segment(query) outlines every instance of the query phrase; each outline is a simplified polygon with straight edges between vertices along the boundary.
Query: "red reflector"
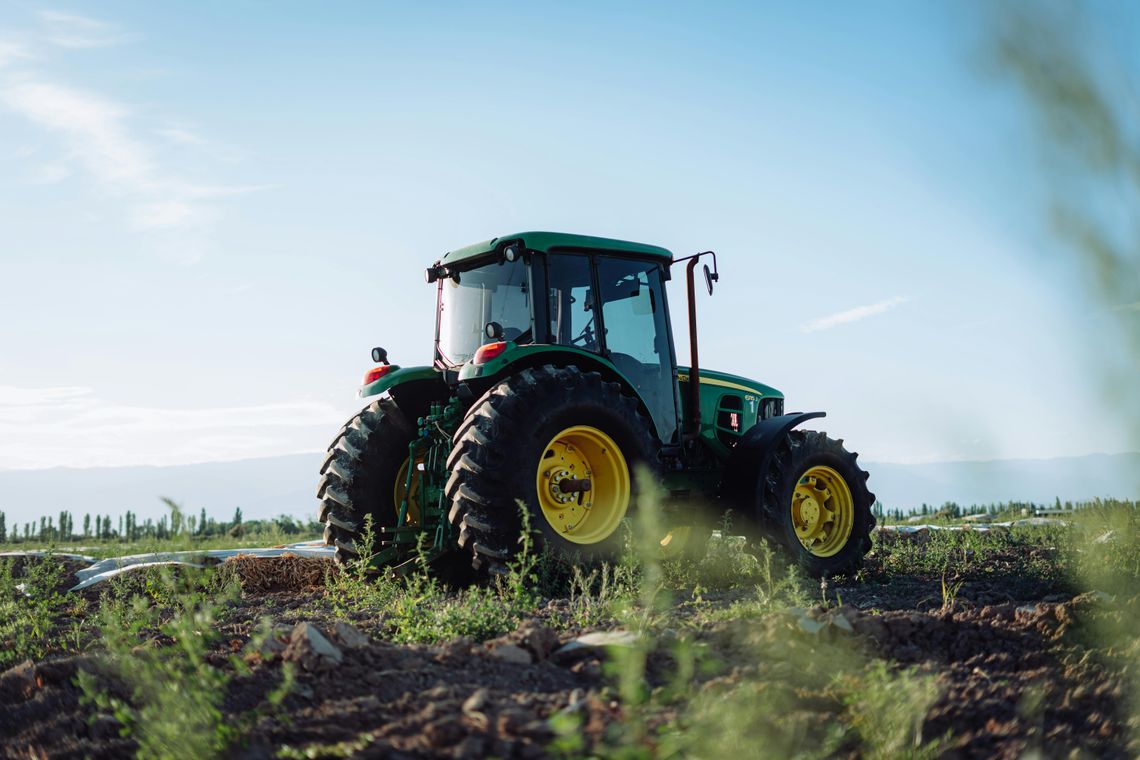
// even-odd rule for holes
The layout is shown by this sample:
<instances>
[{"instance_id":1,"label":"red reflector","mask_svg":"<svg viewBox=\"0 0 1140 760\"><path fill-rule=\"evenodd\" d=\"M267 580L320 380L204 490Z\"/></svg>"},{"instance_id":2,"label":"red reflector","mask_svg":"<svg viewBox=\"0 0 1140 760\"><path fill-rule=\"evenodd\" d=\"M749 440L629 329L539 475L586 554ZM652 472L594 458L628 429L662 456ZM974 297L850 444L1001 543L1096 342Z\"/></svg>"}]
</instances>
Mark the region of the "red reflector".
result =
<instances>
[{"instance_id":1,"label":"red reflector","mask_svg":"<svg viewBox=\"0 0 1140 760\"><path fill-rule=\"evenodd\" d=\"M370 384L387 374L392 367L392 365L382 365L370 369L366 374L364 378L364 385Z\"/></svg>"},{"instance_id":2,"label":"red reflector","mask_svg":"<svg viewBox=\"0 0 1140 760\"><path fill-rule=\"evenodd\" d=\"M481 346L476 352L473 359L474 364L482 364L501 355L507 349L507 343L503 341L498 341Z\"/></svg>"}]
</instances>

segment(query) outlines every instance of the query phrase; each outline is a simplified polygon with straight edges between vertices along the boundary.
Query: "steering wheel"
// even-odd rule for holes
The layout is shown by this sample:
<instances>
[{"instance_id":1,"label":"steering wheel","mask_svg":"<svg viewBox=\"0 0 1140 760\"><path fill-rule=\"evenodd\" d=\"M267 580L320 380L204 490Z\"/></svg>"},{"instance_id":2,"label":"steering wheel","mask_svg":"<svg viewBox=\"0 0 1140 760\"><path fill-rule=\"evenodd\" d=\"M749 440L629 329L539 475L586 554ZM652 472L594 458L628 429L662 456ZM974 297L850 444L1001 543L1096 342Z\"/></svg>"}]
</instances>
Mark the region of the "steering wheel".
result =
<instances>
[{"instance_id":1,"label":"steering wheel","mask_svg":"<svg viewBox=\"0 0 1140 760\"><path fill-rule=\"evenodd\" d=\"M580 345L584 347L589 344L596 344L596 338L592 327L593 319L591 319L583 328L580 334L571 340L569 344L577 346Z\"/></svg>"}]
</instances>

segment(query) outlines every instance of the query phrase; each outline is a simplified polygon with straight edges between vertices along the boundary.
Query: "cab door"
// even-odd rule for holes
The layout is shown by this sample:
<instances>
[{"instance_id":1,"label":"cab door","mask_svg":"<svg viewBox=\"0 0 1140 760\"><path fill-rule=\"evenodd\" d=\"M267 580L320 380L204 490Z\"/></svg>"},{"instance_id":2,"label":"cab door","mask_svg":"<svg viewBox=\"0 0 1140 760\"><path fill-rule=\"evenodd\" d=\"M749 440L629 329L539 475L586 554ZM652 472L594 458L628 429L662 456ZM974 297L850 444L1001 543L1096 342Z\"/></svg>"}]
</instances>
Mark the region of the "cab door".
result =
<instances>
[{"instance_id":1,"label":"cab door","mask_svg":"<svg viewBox=\"0 0 1140 760\"><path fill-rule=\"evenodd\" d=\"M675 360L660 262L597 255L594 259L601 308L599 314L601 351L634 385L650 412L662 442L673 442L678 431L677 385L674 376Z\"/></svg>"}]
</instances>

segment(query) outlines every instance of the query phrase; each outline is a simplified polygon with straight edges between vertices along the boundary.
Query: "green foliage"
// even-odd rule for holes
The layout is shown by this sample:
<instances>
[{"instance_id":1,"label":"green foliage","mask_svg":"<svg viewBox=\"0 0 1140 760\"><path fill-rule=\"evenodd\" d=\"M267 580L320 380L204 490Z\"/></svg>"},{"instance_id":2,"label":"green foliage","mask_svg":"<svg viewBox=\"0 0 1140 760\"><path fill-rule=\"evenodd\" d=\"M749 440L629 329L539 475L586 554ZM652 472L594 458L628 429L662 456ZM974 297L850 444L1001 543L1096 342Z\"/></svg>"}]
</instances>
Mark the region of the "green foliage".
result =
<instances>
[{"instance_id":1,"label":"green foliage","mask_svg":"<svg viewBox=\"0 0 1140 760\"><path fill-rule=\"evenodd\" d=\"M940 695L934 676L920 673L914 669L894 670L884 661L874 661L857 673L839 677L837 681L845 708L845 721L858 736L868 760L891 760L895 758L933 758L941 753L944 741L923 736L923 719Z\"/></svg>"},{"instance_id":2,"label":"green foliage","mask_svg":"<svg viewBox=\"0 0 1140 760\"><path fill-rule=\"evenodd\" d=\"M1101 603L1099 614L1091 616L1079 634L1089 643L1099 642L1099 657L1112 669L1125 675L1128 692L1126 703L1131 712L1130 724L1133 736L1132 752L1140 751L1140 638L1135 634L1140 628L1140 504L1105 500L1096 509L1084 510L1076 521L1075 552L1076 557L1075 570L1080 587L1096 591Z\"/></svg>"},{"instance_id":3,"label":"green foliage","mask_svg":"<svg viewBox=\"0 0 1140 760\"><path fill-rule=\"evenodd\" d=\"M122 732L137 739L140 758L203 758L215 756L233 739L233 728L223 717L221 706L230 674L210 664L208 657L217 638L217 612L224 595L218 600L206 600L201 594L202 580L180 580L168 573L161 573L153 583L148 579L144 593L121 598L122 604L104 604L100 617L100 632L114 672L130 692L129 700L120 699L99 688L96 677L86 672L78 680L88 703L111 712L123 727ZM169 646L139 645L139 634L147 628L172 641Z\"/></svg>"},{"instance_id":4,"label":"green foliage","mask_svg":"<svg viewBox=\"0 0 1140 760\"><path fill-rule=\"evenodd\" d=\"M947 573L951 576L992 566L995 560L1016 557L1024 572L1036 574L1049 578L1059 578L1064 572L1056 561L1057 549L1068 544L1067 529L1059 526L1029 526L988 530L930 530L917 539L890 533L873 534L874 554L883 572L888 575L922 575L937 577Z\"/></svg>"},{"instance_id":5,"label":"green foliage","mask_svg":"<svg viewBox=\"0 0 1140 760\"><path fill-rule=\"evenodd\" d=\"M394 641L402 643L435 643L462 637L484 640L503 634L517 627L523 618L533 613L538 603L534 575L537 562L528 528L523 534L521 550L512 561L507 574L495 578L493 585L451 590L441 583L432 571L422 547L419 567L400 578L376 573L372 568L375 543L371 516L366 516L361 538L356 542L360 559L344 572L329 574L326 580L329 599L334 611L342 617L366 616L384 618ZM529 526L524 511L524 525Z\"/></svg>"},{"instance_id":6,"label":"green foliage","mask_svg":"<svg viewBox=\"0 0 1140 760\"><path fill-rule=\"evenodd\" d=\"M231 678L249 671L240 657L221 658L220 663L212 652L219 640L219 614L241 594L235 584L219 586L211 572L185 572L175 575L164 568L119 586L105 596L99 616L99 632L108 657L106 667L129 697L121 699L103 686L97 673L81 672L78 677L84 703L114 716L121 725L122 734L136 739L140 758L207 758L217 756L240 735L257 713L236 720L223 714L222 705ZM278 708L293 683L293 670L286 665L281 684L265 696L268 709ZM269 631L264 625L262 633L250 642L249 647L256 650Z\"/></svg>"},{"instance_id":7,"label":"green foliage","mask_svg":"<svg viewBox=\"0 0 1140 760\"><path fill-rule=\"evenodd\" d=\"M897 671L881 661L869 661L851 640L811 638L785 610L808 601L808 583L792 568L787 568L766 544L754 548L746 561L741 542L712 543L704 560L672 568L660 560L655 538L661 535L659 495L651 491L640 494L634 519L630 557L623 558L623 566L636 568L636 593L612 600L616 620L635 636L631 644L610 648L606 665L623 712L621 723L613 724L599 746L588 748L595 756L616 758L765 756L770 757L828 757L844 749L872 758L934 756L941 745L925 741L921 734L924 717L938 695L933 679L910 671ZM678 631L674 599L679 585L727 587L732 573L744 569L740 580L755 586L755 596L734 605L721 622L729 626L718 639L709 639L698 632ZM551 723L558 735L550 751L569 758L586 754L579 718L563 714ZM721 661L722 654L731 653L731 665ZM649 663L668 661L666 670Z\"/></svg>"},{"instance_id":8,"label":"green foliage","mask_svg":"<svg viewBox=\"0 0 1140 760\"><path fill-rule=\"evenodd\" d=\"M0 671L27 659L41 659L52 651L65 648L56 638L59 619L70 609L83 606L81 600L66 596L62 590L65 573L65 567L49 555L43 558L30 558L23 563L23 576L17 577L13 573L14 561L0 559Z\"/></svg>"}]
</instances>

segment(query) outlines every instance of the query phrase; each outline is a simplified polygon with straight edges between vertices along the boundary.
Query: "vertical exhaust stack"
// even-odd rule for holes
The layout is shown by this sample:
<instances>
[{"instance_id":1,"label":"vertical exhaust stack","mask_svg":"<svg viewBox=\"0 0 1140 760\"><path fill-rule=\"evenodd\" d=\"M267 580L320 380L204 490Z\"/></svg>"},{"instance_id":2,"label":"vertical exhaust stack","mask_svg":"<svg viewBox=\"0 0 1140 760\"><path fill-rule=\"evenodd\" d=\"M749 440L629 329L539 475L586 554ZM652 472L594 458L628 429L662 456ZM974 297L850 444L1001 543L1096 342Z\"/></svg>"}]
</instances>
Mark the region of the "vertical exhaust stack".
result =
<instances>
[{"instance_id":1,"label":"vertical exhaust stack","mask_svg":"<svg viewBox=\"0 0 1140 760\"><path fill-rule=\"evenodd\" d=\"M686 269L686 273L689 316L690 357L691 363L689 381L689 412L686 436L695 439L699 434L701 422L700 405L699 370L696 303L694 271L699 259L699 254L689 259Z\"/></svg>"}]
</instances>

